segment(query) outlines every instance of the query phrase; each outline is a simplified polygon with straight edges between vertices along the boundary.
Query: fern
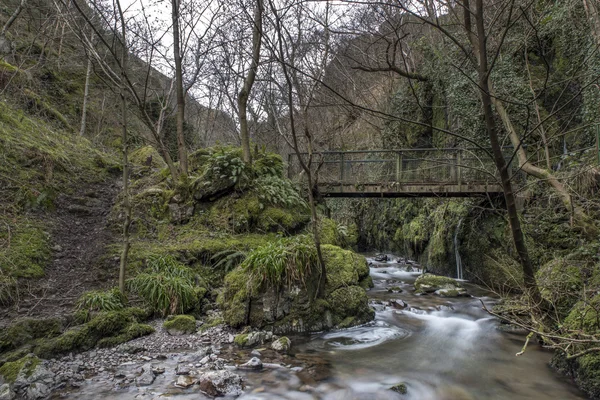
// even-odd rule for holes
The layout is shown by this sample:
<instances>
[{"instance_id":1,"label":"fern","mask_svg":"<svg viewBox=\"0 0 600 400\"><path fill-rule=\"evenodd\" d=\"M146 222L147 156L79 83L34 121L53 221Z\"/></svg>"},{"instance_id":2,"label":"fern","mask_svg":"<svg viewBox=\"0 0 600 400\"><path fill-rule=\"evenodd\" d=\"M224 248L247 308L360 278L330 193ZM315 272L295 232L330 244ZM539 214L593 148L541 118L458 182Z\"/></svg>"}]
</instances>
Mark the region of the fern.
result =
<instances>
[{"instance_id":1,"label":"fern","mask_svg":"<svg viewBox=\"0 0 600 400\"><path fill-rule=\"evenodd\" d=\"M259 177L255 181L255 191L263 203L290 208L300 208L304 209L308 208L307 202L303 199L290 181L280 177L269 175Z\"/></svg>"},{"instance_id":2,"label":"fern","mask_svg":"<svg viewBox=\"0 0 600 400\"><path fill-rule=\"evenodd\" d=\"M226 273L232 270L240 264L247 257L247 253L239 250L233 249L228 249L217 253L211 257L211 261L215 262L212 266L213 269L222 269Z\"/></svg>"}]
</instances>

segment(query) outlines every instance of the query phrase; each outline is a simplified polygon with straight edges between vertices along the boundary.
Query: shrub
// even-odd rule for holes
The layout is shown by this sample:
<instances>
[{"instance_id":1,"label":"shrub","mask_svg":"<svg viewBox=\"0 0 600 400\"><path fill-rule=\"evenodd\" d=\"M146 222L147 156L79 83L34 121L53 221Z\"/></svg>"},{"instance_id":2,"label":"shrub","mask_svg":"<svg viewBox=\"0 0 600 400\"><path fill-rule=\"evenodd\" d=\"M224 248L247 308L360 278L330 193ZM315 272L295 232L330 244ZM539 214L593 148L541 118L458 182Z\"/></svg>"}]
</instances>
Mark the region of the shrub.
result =
<instances>
[{"instance_id":1,"label":"shrub","mask_svg":"<svg viewBox=\"0 0 600 400\"><path fill-rule=\"evenodd\" d=\"M276 205L291 208L299 208L304 210L308 208L306 201L301 196L290 180L272 175L264 175L257 178L254 183L255 185L255 191L262 203Z\"/></svg>"}]
</instances>

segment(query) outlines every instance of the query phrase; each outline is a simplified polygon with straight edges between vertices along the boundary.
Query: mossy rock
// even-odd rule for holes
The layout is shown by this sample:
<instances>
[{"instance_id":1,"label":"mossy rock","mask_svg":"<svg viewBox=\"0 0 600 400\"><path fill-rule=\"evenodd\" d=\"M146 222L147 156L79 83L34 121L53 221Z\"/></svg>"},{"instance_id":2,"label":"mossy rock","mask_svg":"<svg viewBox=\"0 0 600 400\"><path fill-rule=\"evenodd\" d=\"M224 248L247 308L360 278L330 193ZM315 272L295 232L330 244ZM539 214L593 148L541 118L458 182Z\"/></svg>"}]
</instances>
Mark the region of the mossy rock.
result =
<instances>
[{"instance_id":1,"label":"mossy rock","mask_svg":"<svg viewBox=\"0 0 600 400\"><path fill-rule=\"evenodd\" d=\"M321 218L319 225L320 238L322 244L328 244L350 249L356 247L358 239L358 235L357 226L354 224L349 224L348 226L340 224L334 220L329 218Z\"/></svg>"},{"instance_id":2,"label":"mossy rock","mask_svg":"<svg viewBox=\"0 0 600 400\"><path fill-rule=\"evenodd\" d=\"M0 376L2 376L6 382L10 383L14 383L19 375L22 374L26 377L31 376L41 361L39 358L32 354L28 354L28 355L18 360L11 362L7 362L0 367Z\"/></svg>"},{"instance_id":3,"label":"mossy rock","mask_svg":"<svg viewBox=\"0 0 600 400\"><path fill-rule=\"evenodd\" d=\"M345 286L358 285L364 279L369 277L369 268L365 257L348 250L343 249L339 247L331 245L322 245L321 248L327 271L327 291L331 292L341 287ZM365 285L370 286L369 280L366 280Z\"/></svg>"},{"instance_id":4,"label":"mossy rock","mask_svg":"<svg viewBox=\"0 0 600 400\"><path fill-rule=\"evenodd\" d=\"M179 335L195 333L196 331L196 321L194 317L189 315L177 315L175 316L170 316L163 324L163 328L165 328L169 334L175 336Z\"/></svg>"},{"instance_id":5,"label":"mossy rock","mask_svg":"<svg viewBox=\"0 0 600 400\"><path fill-rule=\"evenodd\" d=\"M113 337L121 335L127 335L130 326L139 322L139 318L146 314L140 309L132 308L118 311L106 312L100 313L93 318L88 322L70 329L61 334L61 335L51 339L40 341L34 349L34 353L38 356L44 358L50 358L73 351L84 351L93 348L101 339Z\"/></svg>"},{"instance_id":6,"label":"mossy rock","mask_svg":"<svg viewBox=\"0 0 600 400\"><path fill-rule=\"evenodd\" d=\"M403 394L407 394L407 385L404 383L399 383L395 385L391 387L390 386L390 390L403 395Z\"/></svg>"},{"instance_id":7,"label":"mossy rock","mask_svg":"<svg viewBox=\"0 0 600 400\"><path fill-rule=\"evenodd\" d=\"M347 287L343 287L334 291L326 298L334 317L334 325L343 328L359 324L365 323L373 319L374 315L374 311L368 306L368 298L364 290L358 286L351 286Z\"/></svg>"},{"instance_id":8,"label":"mossy rock","mask_svg":"<svg viewBox=\"0 0 600 400\"><path fill-rule=\"evenodd\" d=\"M284 336L276 340L271 344L271 348L276 351L282 353L287 353L291 347L291 341L288 337Z\"/></svg>"},{"instance_id":9,"label":"mossy rock","mask_svg":"<svg viewBox=\"0 0 600 400\"><path fill-rule=\"evenodd\" d=\"M155 169L161 169L166 167L166 163L162 157L154 147L149 145L137 149L130 153L129 158L130 162L136 166L145 167L149 167Z\"/></svg>"},{"instance_id":10,"label":"mossy rock","mask_svg":"<svg viewBox=\"0 0 600 400\"><path fill-rule=\"evenodd\" d=\"M248 341L248 334L239 334L234 337L234 342L238 347L243 348L245 347Z\"/></svg>"},{"instance_id":11,"label":"mossy rock","mask_svg":"<svg viewBox=\"0 0 600 400\"><path fill-rule=\"evenodd\" d=\"M151 325L137 323L133 323L123 330L122 333L116 336L101 339L98 343L98 347L102 348L109 347L114 347L118 345L143 336L149 335L155 332L155 330Z\"/></svg>"},{"instance_id":12,"label":"mossy rock","mask_svg":"<svg viewBox=\"0 0 600 400\"><path fill-rule=\"evenodd\" d=\"M63 328L61 320L57 318L46 318L42 319L30 318L26 318L15 322L0 332L0 352L17 348L36 339L46 339L58 336L62 332Z\"/></svg>"},{"instance_id":13,"label":"mossy rock","mask_svg":"<svg viewBox=\"0 0 600 400\"><path fill-rule=\"evenodd\" d=\"M278 207L269 206L262 211L258 217L257 228L259 231L266 232L279 232L288 234L296 232L305 226L310 221L310 217L305 210L295 209L286 209Z\"/></svg>"},{"instance_id":14,"label":"mossy rock","mask_svg":"<svg viewBox=\"0 0 600 400\"><path fill-rule=\"evenodd\" d=\"M423 274L416 279L414 285L417 293L431 293L443 289L457 290L462 288L461 284L452 278L430 274L426 273L427 274Z\"/></svg>"}]
</instances>

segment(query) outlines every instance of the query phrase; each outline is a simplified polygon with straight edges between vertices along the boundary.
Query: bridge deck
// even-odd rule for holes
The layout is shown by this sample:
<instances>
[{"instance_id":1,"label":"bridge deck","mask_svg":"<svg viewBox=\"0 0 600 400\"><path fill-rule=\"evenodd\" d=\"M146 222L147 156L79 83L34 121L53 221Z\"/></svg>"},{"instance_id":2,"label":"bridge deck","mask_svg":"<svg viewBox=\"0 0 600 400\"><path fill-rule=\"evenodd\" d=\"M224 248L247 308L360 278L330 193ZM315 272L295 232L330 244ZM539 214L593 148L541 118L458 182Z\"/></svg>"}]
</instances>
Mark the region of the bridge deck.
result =
<instances>
[{"instance_id":1,"label":"bridge deck","mask_svg":"<svg viewBox=\"0 0 600 400\"><path fill-rule=\"evenodd\" d=\"M318 190L323 197L468 197L502 193L495 165L486 150L478 149L399 149L395 150L350 151L314 152L311 159L308 154L301 154L302 159L318 177ZM288 176L292 179L302 180L304 174L297 154L290 154L288 161ZM507 150L506 158L509 162L511 154Z\"/></svg>"}]
</instances>

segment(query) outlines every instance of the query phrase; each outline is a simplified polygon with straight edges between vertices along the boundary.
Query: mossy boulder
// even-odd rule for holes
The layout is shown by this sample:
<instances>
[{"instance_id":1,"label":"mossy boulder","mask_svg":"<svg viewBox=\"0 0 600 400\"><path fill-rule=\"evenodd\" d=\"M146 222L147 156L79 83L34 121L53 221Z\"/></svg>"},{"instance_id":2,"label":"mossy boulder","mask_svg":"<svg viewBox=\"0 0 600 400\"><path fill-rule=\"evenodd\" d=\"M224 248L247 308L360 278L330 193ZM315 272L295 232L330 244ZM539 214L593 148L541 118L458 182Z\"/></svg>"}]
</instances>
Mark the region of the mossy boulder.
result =
<instances>
[{"instance_id":1,"label":"mossy boulder","mask_svg":"<svg viewBox=\"0 0 600 400\"><path fill-rule=\"evenodd\" d=\"M171 316L163 323L163 327L166 329L169 334L175 336L179 335L195 333L196 331L196 321L194 317L189 315L177 315L175 316Z\"/></svg>"},{"instance_id":2,"label":"mossy boulder","mask_svg":"<svg viewBox=\"0 0 600 400\"><path fill-rule=\"evenodd\" d=\"M225 284L218 301L223 313L224 320L230 325L236 327L247 325L258 328L270 328L277 334L284 334L292 332L303 333L325 330L337 327L346 327L367 322L373 318L374 312L369 308L365 289L360 285L369 286L373 284L369 277L369 270L365 258L350 251L331 245L322 245L327 271L327 283L325 296L320 299L314 299L314 291L317 275L313 275L304 282L295 282L283 284L278 287L273 287L255 279L249 279L249 275L240 266L225 277Z\"/></svg>"},{"instance_id":3,"label":"mossy boulder","mask_svg":"<svg viewBox=\"0 0 600 400\"><path fill-rule=\"evenodd\" d=\"M276 351L282 353L287 353L291 347L291 341L288 337L284 336L276 340L271 344L271 348Z\"/></svg>"},{"instance_id":4,"label":"mossy boulder","mask_svg":"<svg viewBox=\"0 0 600 400\"><path fill-rule=\"evenodd\" d=\"M327 291L331 292L339 288L346 286L359 285L363 280L368 279L370 273L367 261L364 257L349 250L342 249L333 245L322 245L321 248L327 271ZM368 280L364 285L371 286Z\"/></svg>"},{"instance_id":5,"label":"mossy boulder","mask_svg":"<svg viewBox=\"0 0 600 400\"><path fill-rule=\"evenodd\" d=\"M63 329L63 325L61 320L57 318L45 318L41 319L31 318L26 318L17 321L4 329L0 333L0 352L14 349L23 345L36 339L48 339L60 335Z\"/></svg>"},{"instance_id":6,"label":"mossy boulder","mask_svg":"<svg viewBox=\"0 0 600 400\"><path fill-rule=\"evenodd\" d=\"M5 381L10 383L14 383L21 373L25 377L30 377L33 373L41 361L39 358L32 354L29 354L24 357L15 361L11 362L7 362L3 364L0 368L0 375Z\"/></svg>"},{"instance_id":7,"label":"mossy boulder","mask_svg":"<svg viewBox=\"0 0 600 400\"><path fill-rule=\"evenodd\" d=\"M113 347L140 337L149 335L155 332L155 329L151 326L147 324L133 323L127 327L123 330L121 334L101 339L98 343L98 347L103 348L109 347Z\"/></svg>"},{"instance_id":8,"label":"mossy boulder","mask_svg":"<svg viewBox=\"0 0 600 400\"><path fill-rule=\"evenodd\" d=\"M444 291L444 293L451 293L450 291L464 292L464 290L459 282L451 278L447 277L430 274L426 273L427 274L423 274L416 279L414 285L417 293L431 293L439 291Z\"/></svg>"},{"instance_id":9,"label":"mossy boulder","mask_svg":"<svg viewBox=\"0 0 600 400\"><path fill-rule=\"evenodd\" d=\"M373 319L374 315L374 311L368 306L368 299L364 289L358 286L349 286L340 288L332 292L326 299L329 303L330 309L333 315L333 321L334 325L343 328L367 322Z\"/></svg>"},{"instance_id":10,"label":"mossy boulder","mask_svg":"<svg viewBox=\"0 0 600 400\"><path fill-rule=\"evenodd\" d=\"M129 156L130 162L136 166L153 168L154 169L161 169L166 167L166 163L162 157L154 147L150 145L145 146L134 150Z\"/></svg>"},{"instance_id":11,"label":"mossy boulder","mask_svg":"<svg viewBox=\"0 0 600 400\"><path fill-rule=\"evenodd\" d=\"M338 246L344 248L351 249L356 247L358 239L358 233L356 224L343 225L332 219L328 218L321 218L319 226L320 235L322 244L328 244Z\"/></svg>"},{"instance_id":12,"label":"mossy boulder","mask_svg":"<svg viewBox=\"0 0 600 400\"><path fill-rule=\"evenodd\" d=\"M234 337L234 342L238 347L243 348L247 345L248 341L248 334L239 334Z\"/></svg>"},{"instance_id":13,"label":"mossy boulder","mask_svg":"<svg viewBox=\"0 0 600 400\"><path fill-rule=\"evenodd\" d=\"M131 327L147 315L143 310L134 308L124 309L124 310L99 313L88 322L74 327L66 331L59 336L46 340L40 341L33 351L37 356L44 358L48 358L74 351L83 351L91 349L101 340L105 338L120 337L121 341L129 337L133 338L134 333L141 334L147 334L151 332L147 329ZM107 340L103 344L108 345ZM119 340L115 339L114 344Z\"/></svg>"}]
</instances>

